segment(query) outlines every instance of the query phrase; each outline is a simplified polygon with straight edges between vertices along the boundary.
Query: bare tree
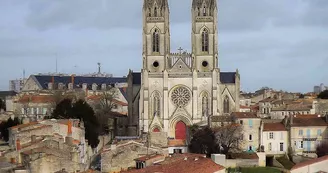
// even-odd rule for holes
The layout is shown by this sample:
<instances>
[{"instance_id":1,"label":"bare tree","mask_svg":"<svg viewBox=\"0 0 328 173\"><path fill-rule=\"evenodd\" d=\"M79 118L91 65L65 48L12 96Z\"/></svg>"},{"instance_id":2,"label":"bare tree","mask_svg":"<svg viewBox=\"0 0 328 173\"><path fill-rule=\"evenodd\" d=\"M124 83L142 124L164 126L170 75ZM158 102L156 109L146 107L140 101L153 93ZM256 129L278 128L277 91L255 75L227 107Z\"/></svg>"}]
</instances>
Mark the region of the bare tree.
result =
<instances>
[{"instance_id":1,"label":"bare tree","mask_svg":"<svg viewBox=\"0 0 328 173\"><path fill-rule=\"evenodd\" d=\"M102 91L102 92L99 97L99 101L93 103L95 111L95 112L100 125L100 129L104 132L104 131L108 130L109 126L113 126L114 121L112 120L114 119L113 110L116 106L116 102L115 102L118 97L118 89L114 87L111 87L106 90Z\"/></svg>"},{"instance_id":2,"label":"bare tree","mask_svg":"<svg viewBox=\"0 0 328 173\"><path fill-rule=\"evenodd\" d=\"M240 150L240 145L242 144L243 138L242 140L243 129L241 125L239 124L234 123L230 123L226 125L221 127L217 127L214 129L213 129L216 140L216 143L218 147L218 152L224 154L230 153L233 148L235 152Z\"/></svg>"}]
</instances>

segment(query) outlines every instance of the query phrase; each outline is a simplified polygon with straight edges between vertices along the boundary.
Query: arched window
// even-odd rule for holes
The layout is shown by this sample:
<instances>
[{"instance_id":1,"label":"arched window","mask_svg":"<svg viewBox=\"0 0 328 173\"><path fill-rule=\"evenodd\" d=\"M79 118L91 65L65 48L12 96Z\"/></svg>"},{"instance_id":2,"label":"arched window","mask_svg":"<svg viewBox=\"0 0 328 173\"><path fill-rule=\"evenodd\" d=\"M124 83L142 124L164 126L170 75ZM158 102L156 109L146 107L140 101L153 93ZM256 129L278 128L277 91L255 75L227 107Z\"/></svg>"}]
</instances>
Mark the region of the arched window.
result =
<instances>
[{"instance_id":1,"label":"arched window","mask_svg":"<svg viewBox=\"0 0 328 173\"><path fill-rule=\"evenodd\" d=\"M229 109L230 111L229 107L230 105L228 96L225 96L223 104L223 112L225 113L229 113L230 112Z\"/></svg>"},{"instance_id":2,"label":"arched window","mask_svg":"<svg viewBox=\"0 0 328 173\"><path fill-rule=\"evenodd\" d=\"M202 51L204 52L208 52L208 46L209 48L208 43L209 45L208 38L208 33L207 29L204 29L202 33Z\"/></svg>"},{"instance_id":3,"label":"arched window","mask_svg":"<svg viewBox=\"0 0 328 173\"><path fill-rule=\"evenodd\" d=\"M201 12L200 8L198 6L198 16L200 16L200 12Z\"/></svg>"},{"instance_id":4,"label":"arched window","mask_svg":"<svg viewBox=\"0 0 328 173\"><path fill-rule=\"evenodd\" d=\"M157 7L155 7L154 10L154 17L157 17Z\"/></svg>"},{"instance_id":5,"label":"arched window","mask_svg":"<svg viewBox=\"0 0 328 173\"><path fill-rule=\"evenodd\" d=\"M153 101L153 114L154 116L159 115L160 115L160 96L158 92L156 92L155 94L154 92Z\"/></svg>"},{"instance_id":6,"label":"arched window","mask_svg":"<svg viewBox=\"0 0 328 173\"><path fill-rule=\"evenodd\" d=\"M151 8L147 9L149 10L148 17L151 17Z\"/></svg>"},{"instance_id":7,"label":"arched window","mask_svg":"<svg viewBox=\"0 0 328 173\"><path fill-rule=\"evenodd\" d=\"M153 52L159 52L159 34L157 29L156 28L153 34Z\"/></svg>"},{"instance_id":8,"label":"arched window","mask_svg":"<svg viewBox=\"0 0 328 173\"><path fill-rule=\"evenodd\" d=\"M206 9L205 5L203 8L203 16L207 16Z\"/></svg>"},{"instance_id":9,"label":"arched window","mask_svg":"<svg viewBox=\"0 0 328 173\"><path fill-rule=\"evenodd\" d=\"M208 108L209 108L208 105L208 96L206 92L205 91L202 95L202 116L208 116L208 111L209 113Z\"/></svg>"}]
</instances>

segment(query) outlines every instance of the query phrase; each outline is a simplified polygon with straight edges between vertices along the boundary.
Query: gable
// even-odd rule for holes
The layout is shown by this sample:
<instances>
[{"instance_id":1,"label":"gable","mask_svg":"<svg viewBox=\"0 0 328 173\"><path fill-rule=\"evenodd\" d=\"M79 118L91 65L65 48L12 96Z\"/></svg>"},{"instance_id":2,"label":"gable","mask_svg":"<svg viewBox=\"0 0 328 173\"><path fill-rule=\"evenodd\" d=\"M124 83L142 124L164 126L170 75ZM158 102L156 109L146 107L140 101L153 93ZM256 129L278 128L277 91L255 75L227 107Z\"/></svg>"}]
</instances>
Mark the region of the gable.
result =
<instances>
[{"instance_id":1,"label":"gable","mask_svg":"<svg viewBox=\"0 0 328 173\"><path fill-rule=\"evenodd\" d=\"M190 72L191 70L185 62L180 58L179 58L175 64L173 66L170 71L171 72Z\"/></svg>"},{"instance_id":2,"label":"gable","mask_svg":"<svg viewBox=\"0 0 328 173\"><path fill-rule=\"evenodd\" d=\"M22 89L22 91L28 91L39 90L43 89L38 82L35 77L31 75L27 80L24 85Z\"/></svg>"}]
</instances>

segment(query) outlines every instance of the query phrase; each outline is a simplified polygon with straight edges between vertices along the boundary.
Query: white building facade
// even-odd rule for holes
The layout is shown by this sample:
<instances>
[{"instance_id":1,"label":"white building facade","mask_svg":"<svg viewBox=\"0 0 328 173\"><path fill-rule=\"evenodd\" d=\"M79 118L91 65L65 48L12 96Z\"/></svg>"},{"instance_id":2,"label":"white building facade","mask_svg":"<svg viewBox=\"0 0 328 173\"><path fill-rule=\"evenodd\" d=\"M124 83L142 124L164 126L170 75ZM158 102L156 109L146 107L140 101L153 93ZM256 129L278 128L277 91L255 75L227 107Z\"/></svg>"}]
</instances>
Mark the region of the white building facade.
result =
<instances>
[{"instance_id":1,"label":"white building facade","mask_svg":"<svg viewBox=\"0 0 328 173\"><path fill-rule=\"evenodd\" d=\"M218 63L218 42L217 5L216 0L193 0L192 5L192 28L191 39L192 53L182 52L181 47L178 53L170 53L170 42L169 9L168 0L144 0L143 13L143 61L139 107L139 130L142 132L167 132L168 138L185 139L186 126L197 124L207 124L208 116L217 116L240 110L239 108L240 77L238 71L234 72L221 72Z\"/></svg>"}]
</instances>

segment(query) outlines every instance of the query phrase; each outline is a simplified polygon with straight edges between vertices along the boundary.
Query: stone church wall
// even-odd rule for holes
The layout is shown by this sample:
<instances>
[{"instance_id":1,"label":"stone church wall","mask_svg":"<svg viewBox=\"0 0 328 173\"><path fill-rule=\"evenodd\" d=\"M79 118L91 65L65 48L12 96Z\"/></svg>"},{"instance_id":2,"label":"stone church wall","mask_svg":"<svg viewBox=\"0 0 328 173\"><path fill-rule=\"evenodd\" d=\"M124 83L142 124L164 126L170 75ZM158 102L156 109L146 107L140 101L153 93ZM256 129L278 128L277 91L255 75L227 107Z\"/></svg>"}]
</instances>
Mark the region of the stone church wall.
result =
<instances>
[{"instance_id":1,"label":"stone church wall","mask_svg":"<svg viewBox=\"0 0 328 173\"><path fill-rule=\"evenodd\" d=\"M168 140L167 137L167 133L165 132L152 132L151 131L150 136L151 145L157 147L167 147Z\"/></svg>"}]
</instances>

